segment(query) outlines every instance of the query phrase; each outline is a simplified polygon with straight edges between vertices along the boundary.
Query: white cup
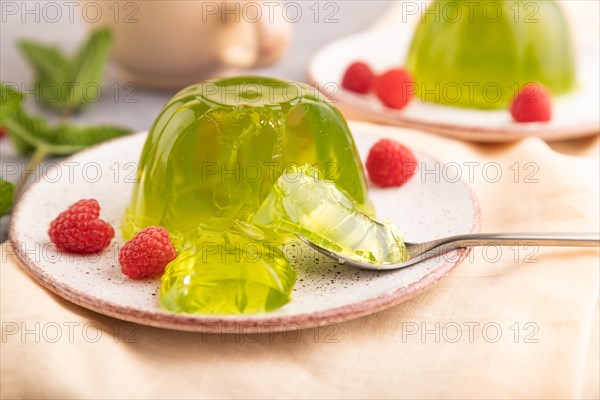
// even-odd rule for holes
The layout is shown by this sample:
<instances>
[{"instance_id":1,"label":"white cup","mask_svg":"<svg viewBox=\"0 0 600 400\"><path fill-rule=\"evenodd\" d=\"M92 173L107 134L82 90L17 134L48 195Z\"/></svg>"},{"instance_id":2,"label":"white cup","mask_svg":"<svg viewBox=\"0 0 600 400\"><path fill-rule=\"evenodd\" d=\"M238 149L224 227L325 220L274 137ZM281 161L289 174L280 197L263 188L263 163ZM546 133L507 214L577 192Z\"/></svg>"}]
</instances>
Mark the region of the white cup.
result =
<instances>
[{"instance_id":1,"label":"white cup","mask_svg":"<svg viewBox=\"0 0 600 400\"><path fill-rule=\"evenodd\" d=\"M86 18L91 27L110 26L113 32L112 56L120 68L124 80L133 81L141 85L168 88L180 88L197 82L231 68L248 68L268 65L276 61L283 55L291 37L291 25L284 20L282 13L269 12L263 1L237 0L205 1L186 0L136 1L125 0L103 1L84 0L83 4L89 9L94 8L96 12L89 12L94 18Z\"/></svg>"}]
</instances>

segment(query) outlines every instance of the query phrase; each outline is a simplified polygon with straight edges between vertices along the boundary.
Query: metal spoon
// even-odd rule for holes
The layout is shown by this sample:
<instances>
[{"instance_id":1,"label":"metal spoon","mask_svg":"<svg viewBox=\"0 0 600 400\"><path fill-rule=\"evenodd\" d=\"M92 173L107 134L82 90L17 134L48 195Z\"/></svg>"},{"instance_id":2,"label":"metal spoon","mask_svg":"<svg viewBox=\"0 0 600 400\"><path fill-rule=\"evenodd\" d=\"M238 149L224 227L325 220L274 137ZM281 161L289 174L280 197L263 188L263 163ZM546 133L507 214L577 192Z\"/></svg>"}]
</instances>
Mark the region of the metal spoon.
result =
<instances>
[{"instance_id":1,"label":"metal spoon","mask_svg":"<svg viewBox=\"0 0 600 400\"><path fill-rule=\"evenodd\" d=\"M364 269L377 270L392 270L404 268L435 256L439 256L453 250L476 246L557 246L580 247L600 247L600 233L512 233L492 234L479 233L452 236L421 243L413 243L405 242L409 259L399 264L374 264L355 260L329 250L314 243L302 236L297 236L315 250L343 264Z\"/></svg>"}]
</instances>

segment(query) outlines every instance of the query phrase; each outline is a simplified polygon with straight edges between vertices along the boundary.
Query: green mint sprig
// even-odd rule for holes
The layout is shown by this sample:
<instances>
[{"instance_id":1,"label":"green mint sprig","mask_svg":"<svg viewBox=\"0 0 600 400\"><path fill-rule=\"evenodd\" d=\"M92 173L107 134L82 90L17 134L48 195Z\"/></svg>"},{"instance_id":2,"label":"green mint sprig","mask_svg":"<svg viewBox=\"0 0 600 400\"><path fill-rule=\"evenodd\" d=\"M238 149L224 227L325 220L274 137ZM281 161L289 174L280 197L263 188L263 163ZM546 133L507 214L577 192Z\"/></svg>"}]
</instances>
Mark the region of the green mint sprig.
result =
<instances>
[{"instance_id":1,"label":"green mint sprig","mask_svg":"<svg viewBox=\"0 0 600 400\"><path fill-rule=\"evenodd\" d=\"M23 94L10 87L0 83L0 124L9 132L9 136L15 148L23 155L31 154L24 173L26 177L30 176L37 168L40 162L50 155L61 156L66 156L107 140L129 134L131 130L121 127L108 125L78 126L64 122L52 127L43 117L29 115L23 108L22 102ZM17 199L20 195L25 183L22 179L21 182L14 191Z\"/></svg>"},{"instance_id":2,"label":"green mint sprig","mask_svg":"<svg viewBox=\"0 0 600 400\"><path fill-rule=\"evenodd\" d=\"M57 48L25 39L19 43L19 48L34 70L36 77L35 91L38 99L49 108L62 111L61 123L52 127L45 118L29 114L24 108L25 95L11 86L0 83L0 127L6 130L16 150L23 155L31 155L24 172L25 180L35 170L40 162L49 155L66 156L101 142L128 134L131 130L121 127L108 125L78 126L65 122L65 117L83 108L93 100L85 96L90 85L95 85L99 88L102 82L112 36L109 29L101 29L92 33L71 58ZM25 183L24 179L20 180L16 187L0 178L0 214L7 212L15 200L19 198Z\"/></svg>"},{"instance_id":3,"label":"green mint sprig","mask_svg":"<svg viewBox=\"0 0 600 400\"><path fill-rule=\"evenodd\" d=\"M14 185L11 183L0 178L0 216L6 214L11 207L13 202L14 192Z\"/></svg>"},{"instance_id":4,"label":"green mint sprig","mask_svg":"<svg viewBox=\"0 0 600 400\"><path fill-rule=\"evenodd\" d=\"M36 159L42 159L49 155L63 156L72 154L85 148L107 140L129 134L130 130L122 127L107 125L85 126L78 126L66 123L62 123L56 126L50 126L44 118L28 114L23 108L22 103L23 95L12 88L0 83L1 110L0 117L0 125L6 128L15 148L23 155L34 153Z\"/></svg>"},{"instance_id":5,"label":"green mint sprig","mask_svg":"<svg viewBox=\"0 0 600 400\"><path fill-rule=\"evenodd\" d=\"M83 108L95 99L85 95L92 85L98 87L102 80L112 39L111 31L106 27L93 32L71 57L63 53L59 48L28 40L20 40L19 45L20 51L34 69L36 75L35 90L38 97L42 103L50 108L61 111L64 115L68 115Z\"/></svg>"}]
</instances>

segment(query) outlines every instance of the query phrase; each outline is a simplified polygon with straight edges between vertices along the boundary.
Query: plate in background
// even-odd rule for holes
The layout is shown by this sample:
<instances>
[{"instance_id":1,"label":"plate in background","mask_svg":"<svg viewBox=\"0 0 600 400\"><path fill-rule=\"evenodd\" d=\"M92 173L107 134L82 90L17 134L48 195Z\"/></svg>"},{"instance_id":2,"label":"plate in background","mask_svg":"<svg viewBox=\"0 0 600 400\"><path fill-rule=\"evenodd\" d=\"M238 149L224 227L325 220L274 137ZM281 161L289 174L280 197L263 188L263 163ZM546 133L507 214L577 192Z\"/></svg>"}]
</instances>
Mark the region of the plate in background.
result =
<instances>
[{"instance_id":1,"label":"plate in background","mask_svg":"<svg viewBox=\"0 0 600 400\"><path fill-rule=\"evenodd\" d=\"M600 72L599 50L595 44L580 45L576 50L578 88L571 93L554 99L553 106L553 120L547 123L514 123L508 110L482 110L453 107L423 102L416 96L403 111L386 108L374 95L361 95L342 89L340 83L345 70L353 61L362 60L368 63L377 74L387 69L402 66L410 45L411 35L405 30L376 30L363 32L337 40L325 46L312 57L308 69L308 79L335 102L337 106L348 116L376 122L430 131L465 140L488 142L499 142L512 141L525 137L533 136L548 140L566 140L598 134L600 130Z\"/></svg>"}]
</instances>

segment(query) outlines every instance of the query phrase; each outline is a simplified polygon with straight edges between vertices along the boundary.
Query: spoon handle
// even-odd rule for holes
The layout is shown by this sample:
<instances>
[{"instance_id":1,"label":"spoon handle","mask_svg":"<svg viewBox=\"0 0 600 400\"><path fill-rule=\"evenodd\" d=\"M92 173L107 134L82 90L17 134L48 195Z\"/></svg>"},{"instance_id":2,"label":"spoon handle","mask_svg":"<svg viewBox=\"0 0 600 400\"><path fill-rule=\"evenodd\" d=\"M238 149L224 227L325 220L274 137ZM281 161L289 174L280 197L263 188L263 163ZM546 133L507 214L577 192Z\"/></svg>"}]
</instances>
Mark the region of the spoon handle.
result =
<instances>
[{"instance_id":1,"label":"spoon handle","mask_svg":"<svg viewBox=\"0 0 600 400\"><path fill-rule=\"evenodd\" d=\"M559 246L582 247L596 247L600 246L600 233L488 233L477 233L452 236L423 243L407 245L408 251L411 257L414 257L434 252L438 254L460 248L476 246Z\"/></svg>"}]
</instances>

